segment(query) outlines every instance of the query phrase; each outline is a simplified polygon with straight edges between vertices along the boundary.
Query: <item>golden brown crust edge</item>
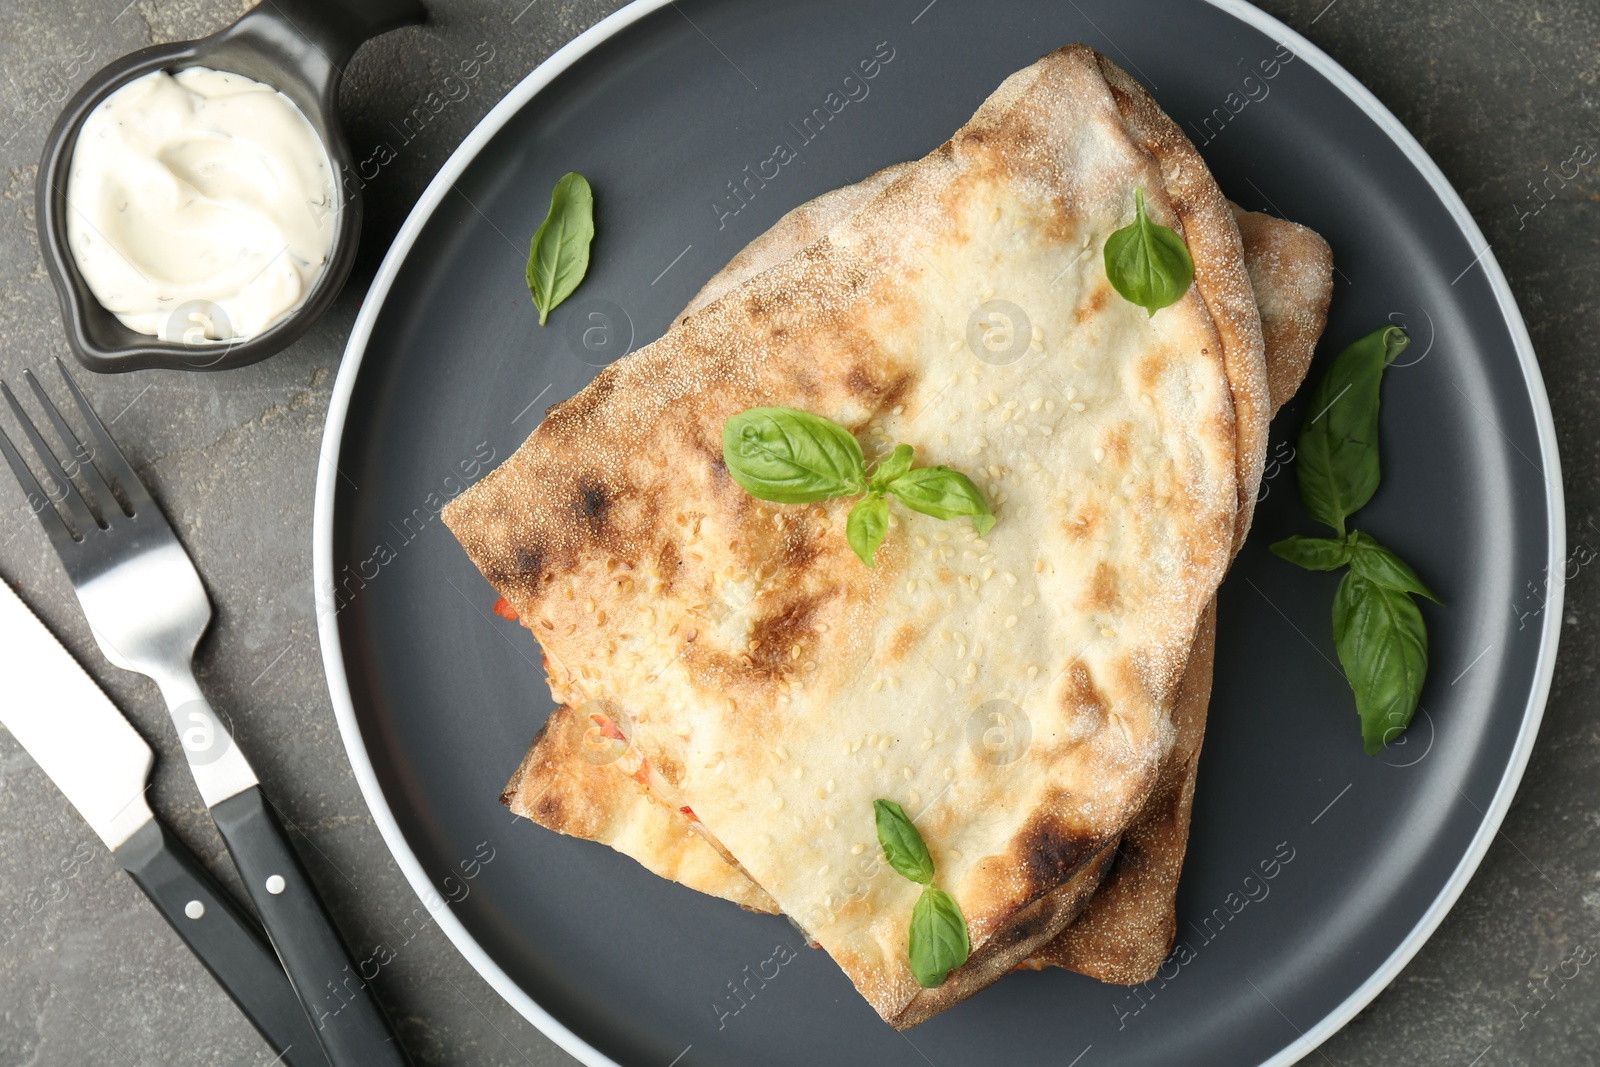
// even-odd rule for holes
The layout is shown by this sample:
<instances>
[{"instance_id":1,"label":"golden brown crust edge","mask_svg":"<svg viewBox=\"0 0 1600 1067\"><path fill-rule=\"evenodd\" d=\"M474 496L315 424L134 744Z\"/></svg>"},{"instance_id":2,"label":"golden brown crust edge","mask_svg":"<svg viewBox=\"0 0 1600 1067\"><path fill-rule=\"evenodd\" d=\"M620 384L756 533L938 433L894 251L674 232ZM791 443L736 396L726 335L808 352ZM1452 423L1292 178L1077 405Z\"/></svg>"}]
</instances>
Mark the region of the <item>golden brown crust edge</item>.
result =
<instances>
[{"instance_id":1,"label":"golden brown crust edge","mask_svg":"<svg viewBox=\"0 0 1600 1067\"><path fill-rule=\"evenodd\" d=\"M1150 980L1170 952L1176 929L1175 893L1187 845L1200 750L1208 712L1215 644L1215 599L1201 627L1180 687L1174 718L1176 741L1162 767L1155 791L1125 835L1100 891L1089 900L1080 916L1034 958L1035 963L1064 967L1112 983L1134 984ZM1260 304L1272 413L1276 413L1301 387L1324 326L1332 288L1332 254L1325 240L1304 226L1234 207L1248 267Z\"/></svg>"},{"instance_id":2,"label":"golden brown crust edge","mask_svg":"<svg viewBox=\"0 0 1600 1067\"><path fill-rule=\"evenodd\" d=\"M778 908L767 893L736 866L728 862L708 844L705 848L682 848L683 817L611 764L589 762L576 753L574 712L565 704L553 711L504 789L500 799L512 812L557 832L608 845L627 855L658 876L728 900L750 910L776 915Z\"/></svg>"},{"instance_id":3,"label":"golden brown crust edge","mask_svg":"<svg viewBox=\"0 0 1600 1067\"><path fill-rule=\"evenodd\" d=\"M1155 159L1168 184L1167 193L1180 220L1183 235L1194 263L1194 285L1204 300L1222 339L1224 364L1233 394L1239 487L1234 544L1236 550L1248 532L1265 459L1270 408L1261 320L1251 283L1243 264L1243 245L1230 203L1222 194L1197 150L1140 84L1109 59L1082 45L1070 45L1095 57L1126 127Z\"/></svg>"},{"instance_id":4,"label":"golden brown crust edge","mask_svg":"<svg viewBox=\"0 0 1600 1067\"><path fill-rule=\"evenodd\" d=\"M912 165L914 161L885 166L854 184L832 190L794 208L782 216L766 231L751 241L697 291L675 320L681 323L741 283L770 268L788 260L801 250L826 236L832 228L874 196Z\"/></svg>"},{"instance_id":5,"label":"golden brown crust edge","mask_svg":"<svg viewBox=\"0 0 1600 1067\"><path fill-rule=\"evenodd\" d=\"M1331 248L1319 234L1304 226L1268 215L1234 209L1246 254L1245 263L1258 299L1266 350L1274 354L1266 365L1272 415L1297 393L1306 375L1325 324L1332 293L1333 264Z\"/></svg>"},{"instance_id":6,"label":"golden brown crust edge","mask_svg":"<svg viewBox=\"0 0 1600 1067\"><path fill-rule=\"evenodd\" d=\"M1004 928L996 933L938 988L923 990L900 1013L887 1020L897 1030L907 1030L992 984L1033 953L1023 946L1045 943L1076 917L1098 888L1117 847L1113 840L1080 864L1070 878L1014 913Z\"/></svg>"},{"instance_id":7,"label":"golden brown crust edge","mask_svg":"<svg viewBox=\"0 0 1600 1067\"><path fill-rule=\"evenodd\" d=\"M1177 739L1144 810L1124 834L1104 882L1075 920L1034 957L1039 963L1063 967L1110 983L1131 984L1146 980L1168 955L1176 927L1174 894L1186 849L1197 764L1211 688L1215 633L1215 599L1202 619L1193 654L1182 680L1174 715Z\"/></svg>"}]
</instances>

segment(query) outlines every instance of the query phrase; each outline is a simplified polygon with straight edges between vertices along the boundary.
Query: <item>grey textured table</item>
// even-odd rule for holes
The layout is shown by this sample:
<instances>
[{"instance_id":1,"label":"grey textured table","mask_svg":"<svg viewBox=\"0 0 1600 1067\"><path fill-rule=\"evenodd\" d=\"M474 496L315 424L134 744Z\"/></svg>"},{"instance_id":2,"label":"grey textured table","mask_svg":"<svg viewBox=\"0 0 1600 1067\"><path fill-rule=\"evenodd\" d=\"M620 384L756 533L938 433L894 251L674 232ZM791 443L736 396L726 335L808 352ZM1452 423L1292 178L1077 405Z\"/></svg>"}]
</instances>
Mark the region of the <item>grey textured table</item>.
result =
<instances>
[{"instance_id":1,"label":"grey textured table","mask_svg":"<svg viewBox=\"0 0 1600 1067\"><path fill-rule=\"evenodd\" d=\"M1541 735L1517 801L1476 877L1436 935L1386 993L1306 1062L1471 1065L1600 1063L1600 731L1592 722L1600 579L1584 564L1600 552L1595 347L1600 281L1600 187L1593 162L1571 181L1547 180L1578 145L1600 146L1600 13L1593 0L1448 0L1420 6L1361 0L1272 0L1263 6L1331 53L1393 109L1439 163L1484 229L1525 313L1553 401L1567 492L1571 550L1561 654ZM368 218L361 261L337 306L301 343L262 365L215 376L158 372L79 379L167 510L207 579L218 615L199 657L203 685L234 717L238 737L297 828L301 851L358 956L383 943L392 957L374 981L419 1064L558 1064L572 1061L504 1003L459 957L390 860L344 758L321 673L309 574L312 488L328 391L361 296L387 243L435 170L495 100L556 48L612 9L605 0L429 0L434 20L367 45L350 66L344 108L353 146L376 143L464 58L493 50L467 95L438 111L366 189ZM22 750L0 730L0 1065L267 1064L272 1055ZM0 377L65 353L56 301L37 254L32 197L39 149L57 108L93 68L142 45L203 35L249 6L223 0L6 0L0 21ZM237 888L152 686L103 662L21 493L0 478L0 573L39 611L158 749L151 801L227 883Z\"/></svg>"}]
</instances>

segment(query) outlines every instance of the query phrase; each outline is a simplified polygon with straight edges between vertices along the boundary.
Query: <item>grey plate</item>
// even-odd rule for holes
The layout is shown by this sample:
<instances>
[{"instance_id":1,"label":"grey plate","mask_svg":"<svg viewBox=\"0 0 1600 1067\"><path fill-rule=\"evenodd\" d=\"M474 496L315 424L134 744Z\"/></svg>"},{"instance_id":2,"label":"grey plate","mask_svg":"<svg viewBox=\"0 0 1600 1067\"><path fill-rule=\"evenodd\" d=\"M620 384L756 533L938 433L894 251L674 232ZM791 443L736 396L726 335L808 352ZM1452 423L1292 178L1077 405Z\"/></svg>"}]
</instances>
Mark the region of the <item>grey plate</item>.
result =
<instances>
[{"instance_id":1,"label":"grey plate","mask_svg":"<svg viewBox=\"0 0 1600 1067\"><path fill-rule=\"evenodd\" d=\"M638 1065L877 1063L882 1064L1254 1064L1295 1060L1378 993L1437 925L1483 854L1526 762L1548 684L1559 616L1563 521L1551 420L1525 331L1485 242L1436 168L1387 112L1323 54L1254 9L1197 2L816 0L793 4L652 0L617 13L558 53L497 107L443 170L403 228L365 304L336 387L318 493L316 563L325 659L346 745L380 828L419 893L458 902L437 911L440 925L502 995L583 1060ZM1269 556L1267 542L1312 528L1297 500L1292 465L1273 463L1251 539L1222 590L1216 679L1179 905L1181 950L1158 980L1134 992L1063 972L1016 974L903 1037L882 1024L832 963L780 919L752 915L655 878L621 855L511 819L496 798L549 707L537 649L527 633L490 615L494 595L436 517L442 503L516 448L548 405L582 388L603 360L657 336L711 272L793 205L940 144L1004 77L1053 47L1081 39L1139 76L1196 141L1230 196L1313 226L1332 243L1340 270L1321 358L1388 321L1405 323L1417 342L1384 383L1384 484L1360 522L1414 563L1446 602L1425 608L1435 654L1421 713L1403 744L1368 759L1329 638L1333 577L1302 572ZM557 176L581 170L599 193L595 258L582 289L539 330L522 279L527 247ZM806 143L795 128L883 41L894 58ZM800 150L734 214L729 187L782 141ZM1269 80L1244 81L1278 42L1296 55ZM1280 462L1304 412L1292 404L1273 434ZM748 979L783 944L797 953L770 980Z\"/></svg>"}]
</instances>

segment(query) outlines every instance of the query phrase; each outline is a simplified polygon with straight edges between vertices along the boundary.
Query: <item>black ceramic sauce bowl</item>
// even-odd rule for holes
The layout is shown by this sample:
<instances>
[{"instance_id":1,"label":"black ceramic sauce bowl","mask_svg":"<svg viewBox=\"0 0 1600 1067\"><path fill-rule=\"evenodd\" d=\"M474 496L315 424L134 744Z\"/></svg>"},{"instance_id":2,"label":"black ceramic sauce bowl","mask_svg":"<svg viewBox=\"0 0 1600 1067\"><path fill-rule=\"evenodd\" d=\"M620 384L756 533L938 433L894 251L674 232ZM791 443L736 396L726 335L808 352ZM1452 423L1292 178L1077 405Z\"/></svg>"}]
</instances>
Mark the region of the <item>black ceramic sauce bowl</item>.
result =
<instances>
[{"instance_id":1,"label":"black ceramic sauce bowl","mask_svg":"<svg viewBox=\"0 0 1600 1067\"><path fill-rule=\"evenodd\" d=\"M60 297L68 340L79 361L95 372L118 372L148 368L222 370L251 364L278 352L299 338L336 298L355 260L362 213L358 183L342 180L355 169L336 106L344 67L362 42L399 26L422 22L427 14L419 0L265 0L228 27L203 39L154 46L131 53L102 68L69 101L46 141L37 183L38 232L46 265ZM335 208L326 222L338 228L326 263L300 305L262 333L232 342L195 343L154 337L131 330L95 298L78 267L68 243L67 182L77 136L84 119L106 96L134 79L158 70L175 71L198 65L237 74L271 85L294 102L320 137L332 166L336 190Z\"/></svg>"}]
</instances>

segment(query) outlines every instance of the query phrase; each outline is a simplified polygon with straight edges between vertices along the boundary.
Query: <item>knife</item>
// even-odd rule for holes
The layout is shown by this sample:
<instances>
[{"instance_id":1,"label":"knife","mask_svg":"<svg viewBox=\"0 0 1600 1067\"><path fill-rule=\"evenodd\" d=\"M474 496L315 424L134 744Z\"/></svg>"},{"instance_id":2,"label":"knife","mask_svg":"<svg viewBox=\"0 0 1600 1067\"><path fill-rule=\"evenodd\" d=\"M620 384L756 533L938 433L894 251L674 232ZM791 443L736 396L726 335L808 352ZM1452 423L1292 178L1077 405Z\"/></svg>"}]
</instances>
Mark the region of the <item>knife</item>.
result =
<instances>
[{"instance_id":1,"label":"knife","mask_svg":"<svg viewBox=\"0 0 1600 1067\"><path fill-rule=\"evenodd\" d=\"M329 1067L322 1048L289 980L256 925L206 873L198 859L155 817L144 797L153 760L151 749L83 669L4 581L0 581L0 677L5 679L5 700L0 703L0 720L104 842L119 863L276 1052L281 1062L297 1067Z\"/></svg>"}]
</instances>

